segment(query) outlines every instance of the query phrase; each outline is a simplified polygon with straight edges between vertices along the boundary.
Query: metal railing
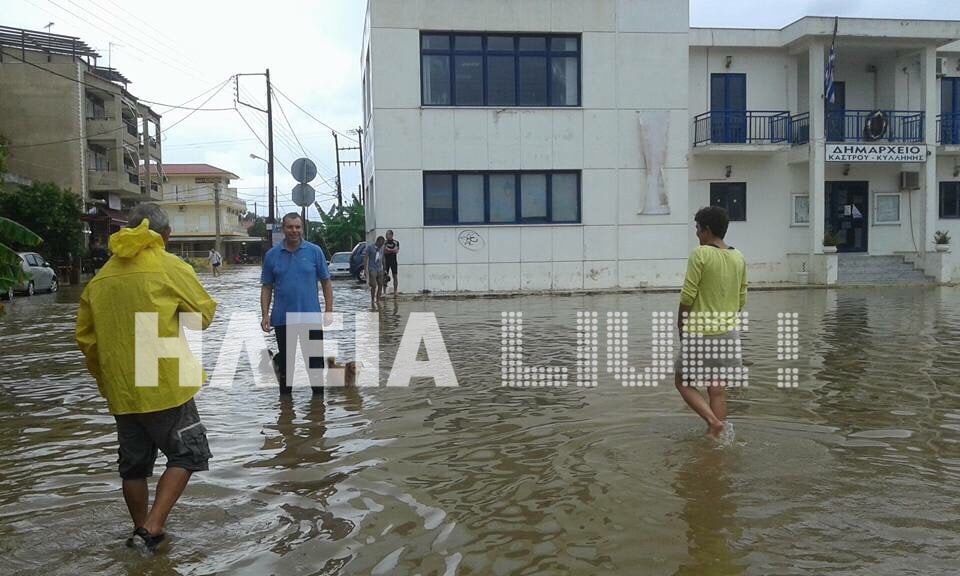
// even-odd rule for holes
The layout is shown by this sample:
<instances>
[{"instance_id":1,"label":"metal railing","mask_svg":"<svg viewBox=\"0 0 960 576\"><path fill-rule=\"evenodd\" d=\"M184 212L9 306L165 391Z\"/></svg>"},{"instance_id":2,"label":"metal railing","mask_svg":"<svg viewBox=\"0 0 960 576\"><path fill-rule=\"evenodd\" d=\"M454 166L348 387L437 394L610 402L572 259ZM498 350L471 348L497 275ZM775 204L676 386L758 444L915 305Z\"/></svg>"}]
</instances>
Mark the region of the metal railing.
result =
<instances>
[{"instance_id":1,"label":"metal railing","mask_svg":"<svg viewBox=\"0 0 960 576\"><path fill-rule=\"evenodd\" d=\"M937 117L937 125L936 130L938 143L946 145L960 145L960 113L956 112L952 113L946 113L942 114Z\"/></svg>"},{"instance_id":2,"label":"metal railing","mask_svg":"<svg viewBox=\"0 0 960 576\"><path fill-rule=\"evenodd\" d=\"M709 144L733 144L737 143L756 144L768 144L787 143L791 141L791 119L788 111L748 111L712 110L698 115L694 118L695 132L694 145Z\"/></svg>"},{"instance_id":3,"label":"metal railing","mask_svg":"<svg viewBox=\"0 0 960 576\"><path fill-rule=\"evenodd\" d=\"M809 141L809 112L804 112L791 117L791 144L796 145L807 144Z\"/></svg>"},{"instance_id":4,"label":"metal railing","mask_svg":"<svg viewBox=\"0 0 960 576\"><path fill-rule=\"evenodd\" d=\"M836 110L826 112L825 121L825 133L827 142L924 142L924 111L872 110Z\"/></svg>"}]
</instances>

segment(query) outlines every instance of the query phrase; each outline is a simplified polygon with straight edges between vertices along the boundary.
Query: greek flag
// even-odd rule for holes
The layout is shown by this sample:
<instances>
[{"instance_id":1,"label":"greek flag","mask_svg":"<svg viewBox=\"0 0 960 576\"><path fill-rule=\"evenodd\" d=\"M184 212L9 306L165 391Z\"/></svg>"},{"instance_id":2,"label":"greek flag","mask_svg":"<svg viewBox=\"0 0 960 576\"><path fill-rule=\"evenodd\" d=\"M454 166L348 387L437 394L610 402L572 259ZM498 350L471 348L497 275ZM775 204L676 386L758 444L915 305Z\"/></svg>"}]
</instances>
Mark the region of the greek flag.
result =
<instances>
[{"instance_id":1,"label":"greek flag","mask_svg":"<svg viewBox=\"0 0 960 576\"><path fill-rule=\"evenodd\" d=\"M834 103L835 99L834 80L834 74L837 54L836 47L836 40L838 24L838 17L836 17L833 35L826 68L825 71L824 97L827 102Z\"/></svg>"}]
</instances>

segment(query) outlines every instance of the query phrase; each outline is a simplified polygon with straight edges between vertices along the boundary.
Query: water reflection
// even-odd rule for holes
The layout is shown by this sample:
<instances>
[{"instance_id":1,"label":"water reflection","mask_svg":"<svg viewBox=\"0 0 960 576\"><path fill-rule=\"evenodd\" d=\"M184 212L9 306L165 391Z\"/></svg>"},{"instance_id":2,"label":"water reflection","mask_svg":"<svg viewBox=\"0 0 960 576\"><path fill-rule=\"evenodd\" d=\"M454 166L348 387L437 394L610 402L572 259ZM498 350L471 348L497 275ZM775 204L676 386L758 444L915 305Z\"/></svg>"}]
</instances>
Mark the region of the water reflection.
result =
<instances>
[{"instance_id":1,"label":"water reflection","mask_svg":"<svg viewBox=\"0 0 960 576\"><path fill-rule=\"evenodd\" d=\"M750 385L728 398L739 444L723 451L701 441L701 426L670 387L624 389L601 368L597 388L500 387L500 311L524 312L524 361L530 365L575 367L576 310L631 313L630 364L640 367L650 364L650 312L675 310L677 294L637 294L499 299L387 301L379 315L383 384L411 312L435 312L461 386L441 389L420 381L410 388L337 388L316 399L304 388L281 402L274 388L258 389L244 369L233 388L207 388L197 398L215 456L209 472L197 474L170 521L174 543L167 557L149 560L131 554L122 544L127 529L116 476L116 431L71 339L78 292L66 286L59 294L17 299L0 322L0 554L7 574L387 574L520 574L525 573L694 574L953 573L960 550L956 503L960 497L960 377L960 290L952 288L754 292L750 298ZM223 305L203 350L208 371L217 357L229 314L257 308L256 271L251 269L203 279ZM789 390L776 388L776 315L778 311L801 312L801 387ZM336 282L337 311L367 311L367 291ZM337 361L354 359L353 339L346 336Z\"/></svg>"},{"instance_id":2,"label":"water reflection","mask_svg":"<svg viewBox=\"0 0 960 576\"><path fill-rule=\"evenodd\" d=\"M736 550L736 542L740 539L742 531L738 524L736 500L731 490L732 481L731 460L736 457L734 447L720 447L711 439L698 439L692 442L691 452L682 456L684 460L677 472L673 484L676 495L683 500L680 516L686 525L688 557L675 572L675 576L737 576L745 573L744 552Z\"/></svg>"}]
</instances>

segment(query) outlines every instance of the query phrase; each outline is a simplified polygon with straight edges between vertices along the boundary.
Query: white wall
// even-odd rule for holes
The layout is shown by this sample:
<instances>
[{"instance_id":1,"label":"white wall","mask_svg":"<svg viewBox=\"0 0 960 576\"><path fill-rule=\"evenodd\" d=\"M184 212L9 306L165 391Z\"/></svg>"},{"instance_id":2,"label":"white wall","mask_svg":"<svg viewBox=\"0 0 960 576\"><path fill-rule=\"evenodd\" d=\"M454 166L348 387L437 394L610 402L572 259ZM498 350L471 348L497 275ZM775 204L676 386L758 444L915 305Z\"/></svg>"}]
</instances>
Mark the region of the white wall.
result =
<instances>
[{"instance_id":1,"label":"white wall","mask_svg":"<svg viewBox=\"0 0 960 576\"><path fill-rule=\"evenodd\" d=\"M715 73L746 73L747 91L747 110L766 111L790 111L797 114L797 57L789 55L786 50L769 48L692 47L690 51L689 81L690 85L689 113L692 117L710 110L710 76ZM726 67L727 56L732 58L730 68Z\"/></svg>"},{"instance_id":2,"label":"white wall","mask_svg":"<svg viewBox=\"0 0 960 576\"><path fill-rule=\"evenodd\" d=\"M678 285L682 279L688 247L687 107L688 15L686 3L667 0L524 0L371 0L369 46L371 55L373 115L366 137L371 147L367 166L373 169L375 184L368 207L376 219L370 237L392 228L402 244L400 289L404 291L573 289L649 285ZM581 33L582 108L420 108L420 30L508 32ZM464 227L423 227L422 171L581 170L581 225L469 226L483 240L477 249L467 249L458 241ZM664 175L672 213L654 216L641 214L646 176L641 150L638 112L653 109L670 111L670 133Z\"/></svg>"}]
</instances>

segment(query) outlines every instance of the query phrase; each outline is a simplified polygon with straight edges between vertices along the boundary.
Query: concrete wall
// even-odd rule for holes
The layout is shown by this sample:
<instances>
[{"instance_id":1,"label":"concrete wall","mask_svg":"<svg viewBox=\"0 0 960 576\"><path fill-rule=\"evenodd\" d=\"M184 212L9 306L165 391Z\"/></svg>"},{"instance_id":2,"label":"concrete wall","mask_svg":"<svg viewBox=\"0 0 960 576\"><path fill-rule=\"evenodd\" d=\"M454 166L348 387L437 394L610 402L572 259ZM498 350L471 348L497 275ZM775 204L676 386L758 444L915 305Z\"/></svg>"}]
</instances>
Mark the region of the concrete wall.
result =
<instances>
[{"instance_id":1,"label":"concrete wall","mask_svg":"<svg viewBox=\"0 0 960 576\"><path fill-rule=\"evenodd\" d=\"M170 219L173 236L215 235L216 229L214 194L214 183L195 183L195 176L175 176L169 177L164 186L164 200L159 203L167 212ZM221 235L247 235L246 229L241 225L239 214L246 209L245 201L237 198L235 189L224 187L221 192L220 210L221 216ZM177 192L179 186L179 196Z\"/></svg>"},{"instance_id":2,"label":"concrete wall","mask_svg":"<svg viewBox=\"0 0 960 576\"><path fill-rule=\"evenodd\" d=\"M0 63L0 131L8 140L11 147L7 163L10 172L29 178L36 182L53 182L63 188L82 195L84 174L81 170L81 158L86 146L85 140L80 139L83 120L82 105L82 87L76 83L41 70L6 55ZM65 57L54 56L48 63L46 55L26 52L28 60L70 78L78 78L78 64ZM19 145L45 143L61 142L44 146L18 147Z\"/></svg>"},{"instance_id":3,"label":"concrete wall","mask_svg":"<svg viewBox=\"0 0 960 576\"><path fill-rule=\"evenodd\" d=\"M367 167L373 169L374 191L368 195L368 208L376 212L371 237L392 227L402 244L400 260L404 268L402 291L561 289L678 284L682 280L691 234L688 228L687 135L688 16L686 3L667 0L602 0L586 3L576 0L467 0L453 1L409 0L373 0L370 4L368 42L371 58L372 121L366 137L370 147ZM581 34L582 107L573 109L539 108L421 108L419 30L457 31L564 32ZM422 172L426 170L538 170L582 170L582 224L566 225L470 226L482 241L469 250L457 241L464 227L423 227ZM646 174L641 154L638 112L655 109L669 111L670 127L665 179L672 213L658 216L641 214Z\"/></svg>"}]
</instances>

